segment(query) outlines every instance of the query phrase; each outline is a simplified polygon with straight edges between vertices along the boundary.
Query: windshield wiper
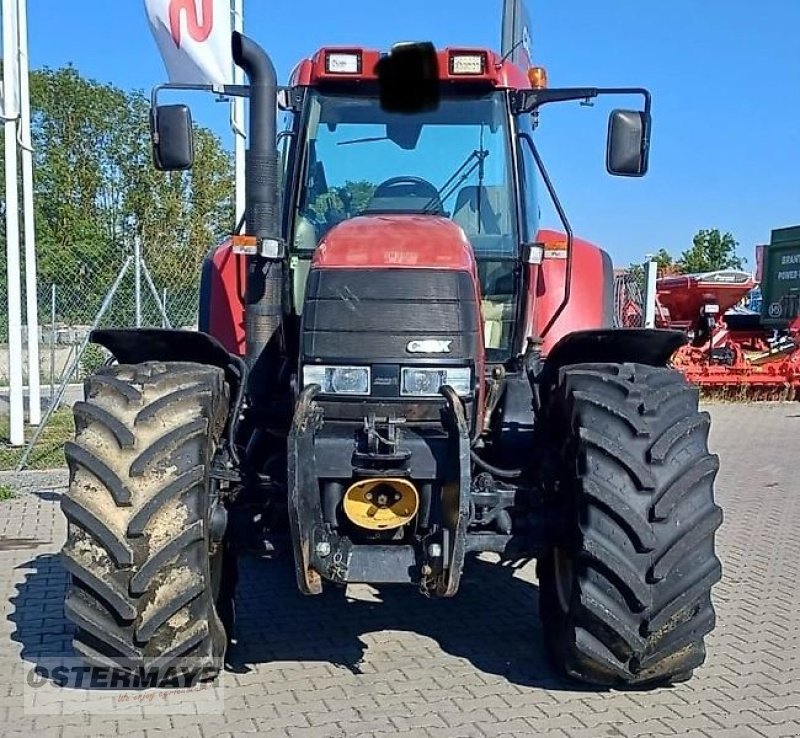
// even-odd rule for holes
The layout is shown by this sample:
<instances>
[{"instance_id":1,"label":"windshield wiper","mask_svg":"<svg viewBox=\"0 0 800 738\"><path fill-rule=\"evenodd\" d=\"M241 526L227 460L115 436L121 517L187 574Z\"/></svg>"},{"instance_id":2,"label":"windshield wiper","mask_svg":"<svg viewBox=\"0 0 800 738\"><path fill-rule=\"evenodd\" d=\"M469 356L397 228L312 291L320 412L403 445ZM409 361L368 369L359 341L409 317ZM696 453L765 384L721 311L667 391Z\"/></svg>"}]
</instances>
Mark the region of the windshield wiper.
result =
<instances>
[{"instance_id":1,"label":"windshield wiper","mask_svg":"<svg viewBox=\"0 0 800 738\"><path fill-rule=\"evenodd\" d=\"M388 136L384 136L382 137L370 137L339 142L338 141L337 146L365 143L383 141L390 140Z\"/></svg>"},{"instance_id":2,"label":"windshield wiper","mask_svg":"<svg viewBox=\"0 0 800 738\"><path fill-rule=\"evenodd\" d=\"M477 169L483 172L484 163L491 151L484 149L474 150L455 171L439 190L438 201L442 206ZM432 198L423 210L423 214L432 214L436 205L436 199Z\"/></svg>"}]
</instances>

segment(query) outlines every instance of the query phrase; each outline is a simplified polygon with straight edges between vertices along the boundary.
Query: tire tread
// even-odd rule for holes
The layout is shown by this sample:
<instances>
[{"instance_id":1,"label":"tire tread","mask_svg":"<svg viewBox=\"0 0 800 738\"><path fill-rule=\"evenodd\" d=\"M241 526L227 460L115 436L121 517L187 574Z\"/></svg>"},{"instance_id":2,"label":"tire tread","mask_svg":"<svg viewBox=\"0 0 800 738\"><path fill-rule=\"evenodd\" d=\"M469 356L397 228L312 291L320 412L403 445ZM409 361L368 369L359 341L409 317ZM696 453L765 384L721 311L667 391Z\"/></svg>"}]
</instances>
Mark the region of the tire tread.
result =
<instances>
[{"instance_id":1,"label":"tire tread","mask_svg":"<svg viewBox=\"0 0 800 738\"><path fill-rule=\"evenodd\" d=\"M539 561L540 609L551 653L559 668L573 678L604 686L640 686L680 679L701 664L705 657L704 637L714 628L715 618L710 592L721 576L721 567L714 550L714 536L724 517L714 500L713 485L719 466L718 457L708 452L709 414L698 410L698 394L676 370L635 364L586 364L562 368L545 424L562 441L563 477L551 494L570 495L575 534L568 543L575 563L569 611L562 612L556 592L554 554Z\"/></svg>"},{"instance_id":2,"label":"tire tread","mask_svg":"<svg viewBox=\"0 0 800 738\"><path fill-rule=\"evenodd\" d=\"M76 405L76 438L65 446L70 469L70 487L61 505L68 524L68 535L61 557L71 581L64 612L75 627L75 652L93 663L113 663L128 670L189 656L203 673L220 668L226 641L213 601L209 569L206 512L208 505L208 469L228 411L228 389L222 369L192 363L149 363L103 367L86 381L86 401Z\"/></svg>"}]
</instances>

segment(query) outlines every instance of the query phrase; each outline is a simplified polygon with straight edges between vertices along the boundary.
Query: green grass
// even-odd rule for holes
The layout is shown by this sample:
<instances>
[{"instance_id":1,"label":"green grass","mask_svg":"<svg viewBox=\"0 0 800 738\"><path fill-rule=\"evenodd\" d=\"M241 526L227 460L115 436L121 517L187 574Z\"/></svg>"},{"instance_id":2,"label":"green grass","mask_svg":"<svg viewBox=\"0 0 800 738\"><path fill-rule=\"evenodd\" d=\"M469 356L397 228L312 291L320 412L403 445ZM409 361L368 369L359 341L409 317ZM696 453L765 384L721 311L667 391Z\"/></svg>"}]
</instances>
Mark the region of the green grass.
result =
<instances>
[{"instance_id":1,"label":"green grass","mask_svg":"<svg viewBox=\"0 0 800 738\"><path fill-rule=\"evenodd\" d=\"M26 469L48 469L66 466L63 450L64 443L74 437L74 424L71 408L61 408L53 414L43 432L36 446L28 458ZM0 419L0 471L15 469L24 449L10 446L7 441L9 434L9 418L3 415ZM26 427L26 442L32 438L36 429L31 427Z\"/></svg>"},{"instance_id":2,"label":"green grass","mask_svg":"<svg viewBox=\"0 0 800 738\"><path fill-rule=\"evenodd\" d=\"M4 484L0 484L0 502L8 501L9 500L14 499L15 495L14 491L8 486Z\"/></svg>"}]
</instances>

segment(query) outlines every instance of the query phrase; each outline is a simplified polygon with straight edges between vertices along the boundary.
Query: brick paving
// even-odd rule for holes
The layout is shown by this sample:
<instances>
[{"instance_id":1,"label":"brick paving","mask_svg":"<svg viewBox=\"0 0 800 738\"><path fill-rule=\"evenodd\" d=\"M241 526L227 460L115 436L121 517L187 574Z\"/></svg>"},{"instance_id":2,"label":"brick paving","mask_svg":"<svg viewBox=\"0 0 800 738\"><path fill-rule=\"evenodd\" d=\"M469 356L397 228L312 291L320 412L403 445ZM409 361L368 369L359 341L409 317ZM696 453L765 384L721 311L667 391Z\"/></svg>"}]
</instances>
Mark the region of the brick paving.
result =
<instances>
[{"instance_id":1,"label":"brick paving","mask_svg":"<svg viewBox=\"0 0 800 738\"><path fill-rule=\"evenodd\" d=\"M715 590L719 626L709 639L709 660L690 683L650 692L595 692L558 679L546 661L537 613L537 591L533 566L499 566L490 556L474 561L467 570L459 596L451 601L429 601L409 589L355 587L310 599L298 595L288 562L248 561L244 569L239 604L241 631L233 670L223 674L224 708L219 714L171 715L145 704L133 714L26 714L23 698L25 678L38 663L70 655L70 634L61 614L67 579L55 555L66 532L58 507L58 490L40 490L0 504L0 592L6 604L0 630L0 736L191 736L202 738L252 733L299 738L351 736L390 736L591 738L681 735L708 738L776 738L800 735L800 404L749 405L712 405L712 446L723 457L717 496L727 516L718 538L724 581Z\"/></svg>"}]
</instances>

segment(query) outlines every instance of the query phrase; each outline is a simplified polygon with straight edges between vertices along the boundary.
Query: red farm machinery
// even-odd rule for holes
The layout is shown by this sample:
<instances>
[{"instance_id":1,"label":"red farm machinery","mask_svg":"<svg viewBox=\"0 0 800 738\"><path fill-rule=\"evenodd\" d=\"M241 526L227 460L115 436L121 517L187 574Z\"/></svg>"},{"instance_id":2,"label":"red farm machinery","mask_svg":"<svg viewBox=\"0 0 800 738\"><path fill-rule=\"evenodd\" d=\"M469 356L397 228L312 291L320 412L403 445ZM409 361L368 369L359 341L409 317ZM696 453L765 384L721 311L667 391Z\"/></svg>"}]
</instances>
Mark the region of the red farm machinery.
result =
<instances>
[{"instance_id":1,"label":"red farm machinery","mask_svg":"<svg viewBox=\"0 0 800 738\"><path fill-rule=\"evenodd\" d=\"M249 83L223 92L249 97L246 216L232 240L212 250L203 268L199 331L128 329L94 331L92 340L110 351L114 359L86 381L86 400L75 405L76 437L66 448L72 479L63 503L69 534L61 555L72 580L64 610L76 629L73 647L86 660L134 671L154 665L213 676L222 666L235 623L236 562L247 552L292 560L300 592L312 596L353 583L408 585L430 598L455 596L472 557L486 551L511 560L537 559L540 614L552 660L565 675L602 687L656 685L687 679L705 658L704 638L715 625L710 591L722 573L713 542L723 516L713 497L719 459L708 451L709 415L698 410L698 392L667 362L687 338L682 330L613 329L613 269L605 251L573 235L534 140L541 111L551 104L622 94L643 100L642 107L611 112L605 166L612 175L638 177L646 173L650 133L650 94L642 88L546 88L540 70L532 72L489 50L402 44L385 53L356 47L322 49L296 67L287 86L279 86L270 56L246 36L233 34L233 54ZM194 159L189 108L155 101L152 114L154 161L160 170L187 170ZM540 228L537 180L555 204L563 226L554 232Z\"/></svg>"},{"instance_id":2,"label":"red farm machinery","mask_svg":"<svg viewBox=\"0 0 800 738\"><path fill-rule=\"evenodd\" d=\"M687 331L689 343L678 349L670 363L679 370L709 398L740 400L800 400L800 313L798 309L798 267L791 268L795 255L780 247L771 247L767 252L767 261L760 285L762 309L757 311L743 307L742 303L757 285L753 276L743 271L723 270L701 274L666 276L657 281L656 325ZM800 243L789 242L786 246L800 254Z\"/></svg>"}]
</instances>

